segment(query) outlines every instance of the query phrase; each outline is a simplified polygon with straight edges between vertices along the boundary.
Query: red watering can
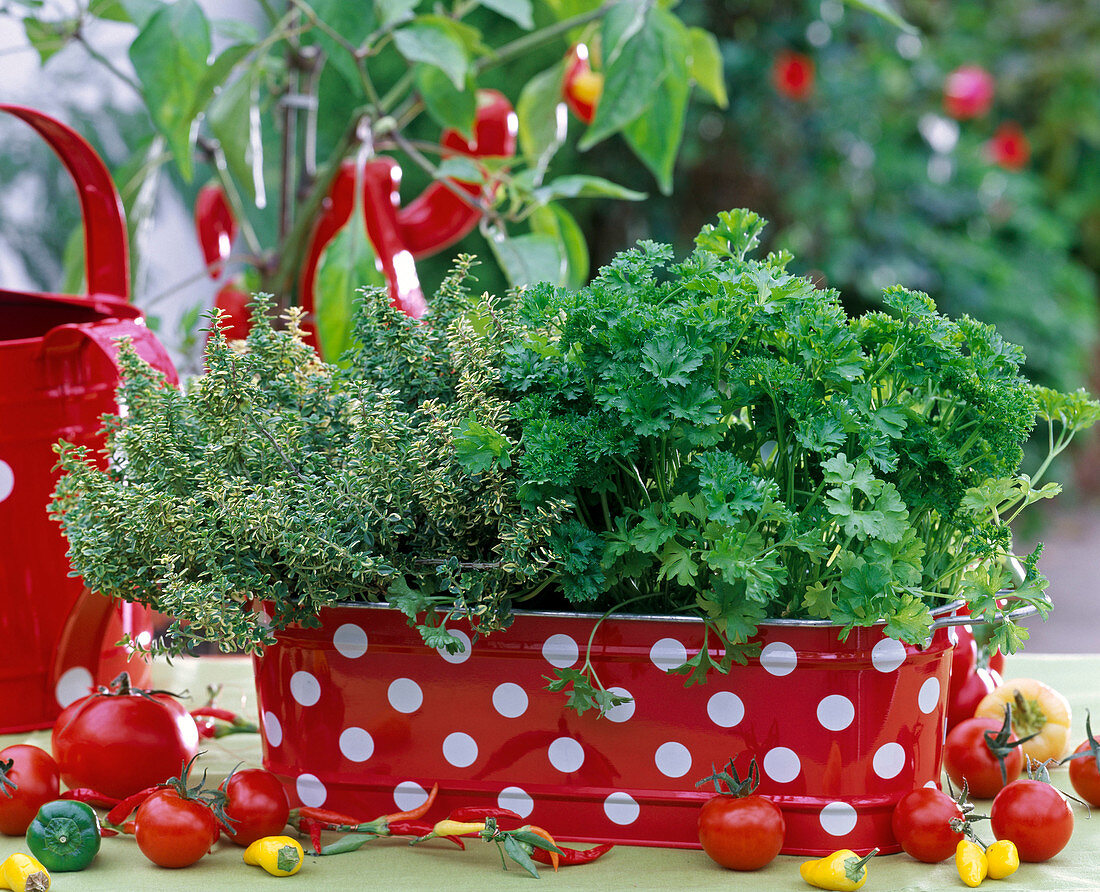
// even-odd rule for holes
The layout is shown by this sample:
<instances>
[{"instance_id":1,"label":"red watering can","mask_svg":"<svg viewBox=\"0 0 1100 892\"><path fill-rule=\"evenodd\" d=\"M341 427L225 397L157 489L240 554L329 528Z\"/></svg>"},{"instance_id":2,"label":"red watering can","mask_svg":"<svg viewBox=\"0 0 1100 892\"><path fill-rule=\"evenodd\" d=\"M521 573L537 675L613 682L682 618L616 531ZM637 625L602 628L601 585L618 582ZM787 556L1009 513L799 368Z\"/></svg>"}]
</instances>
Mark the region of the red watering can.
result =
<instances>
[{"instance_id":1,"label":"red watering can","mask_svg":"<svg viewBox=\"0 0 1100 892\"><path fill-rule=\"evenodd\" d=\"M70 578L66 542L46 511L56 480L53 445L60 437L96 449L102 445L100 415L117 411L114 394L118 378L116 337L130 337L138 353L176 383L178 378L166 351L145 325L141 312L128 302L129 278L126 228L118 195L104 163L77 133L55 120L29 108L0 104L0 109L25 121L53 148L77 184L84 225L87 296L0 291L0 638L4 643L0 672L0 733L50 726L61 708L126 669L135 678L148 681L148 667L139 657L114 644L127 632L137 641L147 641L152 633L151 614L143 607L111 601L87 590L79 578Z\"/></svg>"}]
</instances>

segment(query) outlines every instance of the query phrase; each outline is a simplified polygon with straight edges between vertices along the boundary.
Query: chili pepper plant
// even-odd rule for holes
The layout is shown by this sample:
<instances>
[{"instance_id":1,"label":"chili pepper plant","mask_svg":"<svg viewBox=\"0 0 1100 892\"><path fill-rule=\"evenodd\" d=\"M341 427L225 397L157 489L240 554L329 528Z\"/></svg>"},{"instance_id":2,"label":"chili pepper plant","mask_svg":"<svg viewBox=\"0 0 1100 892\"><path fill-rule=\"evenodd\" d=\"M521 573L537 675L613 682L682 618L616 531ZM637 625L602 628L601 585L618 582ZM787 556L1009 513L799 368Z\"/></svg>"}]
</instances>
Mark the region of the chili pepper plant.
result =
<instances>
[{"instance_id":1,"label":"chili pepper plant","mask_svg":"<svg viewBox=\"0 0 1100 892\"><path fill-rule=\"evenodd\" d=\"M182 392L168 386L129 350L122 354L124 415L107 418L109 470L98 471L84 450L62 443L54 512L69 540L72 565L93 590L146 603L178 618L160 649L179 650L192 638L256 652L290 623L315 623L319 608L351 600L384 600L403 610L432 647L460 648L447 624L463 618L482 636L506 630L517 608L697 616L710 641L678 669L690 685L751 657L757 625L771 618L829 620L840 632L884 622L886 635L911 644L927 640L935 607L961 599L975 618L996 624L995 645L1012 653L1028 635L1007 613L1015 606L1051 609L1036 551L1015 562L1010 525L1023 509L1060 489L1040 480L1053 457L1100 415L1100 405L1082 392L1060 394L1021 376L1022 353L985 323L944 317L926 296L899 286L886 290L883 311L850 318L835 295L785 271L790 255L751 256L765 221L739 210L702 229L693 254L678 263L668 247L647 242L622 253L582 290L543 284L498 298L476 292L471 258L462 258L420 323L395 310L378 288L364 292L352 346L339 366L324 363L303 343L298 312L278 331L268 322L269 299L256 298L252 332L240 350L216 333L207 353L208 373ZM585 664L558 671L553 688L569 690L578 709L615 705ZM1049 449L1038 469L1022 472L1023 447L1039 419Z\"/></svg>"}]
</instances>

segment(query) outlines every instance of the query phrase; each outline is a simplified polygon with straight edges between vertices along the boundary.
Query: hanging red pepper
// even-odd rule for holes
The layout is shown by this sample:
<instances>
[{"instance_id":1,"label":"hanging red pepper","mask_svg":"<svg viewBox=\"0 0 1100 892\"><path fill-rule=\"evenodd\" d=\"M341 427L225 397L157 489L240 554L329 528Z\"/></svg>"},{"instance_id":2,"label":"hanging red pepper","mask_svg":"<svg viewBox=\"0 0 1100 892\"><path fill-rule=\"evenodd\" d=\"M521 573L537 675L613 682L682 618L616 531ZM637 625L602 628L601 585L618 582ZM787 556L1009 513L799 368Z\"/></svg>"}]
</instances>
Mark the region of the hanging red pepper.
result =
<instances>
[{"instance_id":1,"label":"hanging red pepper","mask_svg":"<svg viewBox=\"0 0 1100 892\"><path fill-rule=\"evenodd\" d=\"M437 181L429 185L422 194L398 211L397 216L401 237L408 250L417 258L442 250L470 233L477 225L482 215L476 206L464 200L443 182ZM511 157L515 155L518 126L518 119L510 102L504 95L494 90L480 90L472 140L468 141L456 131L449 129L442 134L441 143L448 153L474 157ZM451 180L452 184L475 198L482 194L483 182ZM490 181L487 192L495 186Z\"/></svg>"},{"instance_id":2,"label":"hanging red pepper","mask_svg":"<svg viewBox=\"0 0 1100 892\"><path fill-rule=\"evenodd\" d=\"M596 110L603 88L603 73L592 70L589 49L586 44L578 43L572 47L566 58L566 67L562 84L562 96L568 108L585 124L590 124L594 118Z\"/></svg>"},{"instance_id":3,"label":"hanging red pepper","mask_svg":"<svg viewBox=\"0 0 1100 892\"><path fill-rule=\"evenodd\" d=\"M223 188L216 183L204 185L199 191L195 202L194 215L197 234L206 265L211 278L216 279L220 276L225 262L230 255L232 244L237 234L237 222L226 198Z\"/></svg>"},{"instance_id":4,"label":"hanging red pepper","mask_svg":"<svg viewBox=\"0 0 1100 892\"><path fill-rule=\"evenodd\" d=\"M393 306L415 319L421 318L427 312L427 304L419 283L413 256L403 241L398 222L397 211L400 200L399 190L401 178L401 168L392 158L380 157L368 162L363 171L363 205L366 229L389 287L390 298Z\"/></svg>"},{"instance_id":5,"label":"hanging red pepper","mask_svg":"<svg viewBox=\"0 0 1100 892\"><path fill-rule=\"evenodd\" d=\"M222 311L224 320L224 335L229 340L240 340L246 338L251 326L251 316L248 304L252 297L243 289L238 281L231 281L222 286L215 297L214 308Z\"/></svg>"}]
</instances>

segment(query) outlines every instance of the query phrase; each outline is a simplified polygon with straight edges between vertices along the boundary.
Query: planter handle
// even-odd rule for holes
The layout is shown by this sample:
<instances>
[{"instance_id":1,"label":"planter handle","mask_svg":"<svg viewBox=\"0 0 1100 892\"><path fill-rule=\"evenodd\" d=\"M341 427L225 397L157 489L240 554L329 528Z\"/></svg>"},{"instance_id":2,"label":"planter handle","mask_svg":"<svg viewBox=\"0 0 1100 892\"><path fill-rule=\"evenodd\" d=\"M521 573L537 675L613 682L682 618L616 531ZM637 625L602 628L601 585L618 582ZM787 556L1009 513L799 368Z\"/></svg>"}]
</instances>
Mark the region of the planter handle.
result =
<instances>
[{"instance_id":1,"label":"planter handle","mask_svg":"<svg viewBox=\"0 0 1100 892\"><path fill-rule=\"evenodd\" d=\"M969 615L957 615L952 613L935 619L930 627L934 630L940 628L971 624L981 621ZM1005 616L1014 621L1036 615L1039 611L1035 605L1027 605L1008 612Z\"/></svg>"}]
</instances>

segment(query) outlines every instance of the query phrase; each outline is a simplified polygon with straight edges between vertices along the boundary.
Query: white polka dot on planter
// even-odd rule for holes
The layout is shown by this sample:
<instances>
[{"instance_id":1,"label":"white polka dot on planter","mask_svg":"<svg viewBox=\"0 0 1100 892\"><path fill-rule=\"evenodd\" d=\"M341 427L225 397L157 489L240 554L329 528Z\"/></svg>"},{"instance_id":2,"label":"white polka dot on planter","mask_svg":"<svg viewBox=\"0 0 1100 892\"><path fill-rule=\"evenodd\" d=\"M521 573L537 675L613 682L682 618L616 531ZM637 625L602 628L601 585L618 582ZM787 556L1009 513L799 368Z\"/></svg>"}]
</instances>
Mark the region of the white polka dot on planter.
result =
<instances>
[{"instance_id":1,"label":"white polka dot on planter","mask_svg":"<svg viewBox=\"0 0 1100 892\"><path fill-rule=\"evenodd\" d=\"M14 474L12 468L7 462L0 460L0 502L4 501L11 493L14 488Z\"/></svg>"},{"instance_id":2,"label":"white polka dot on planter","mask_svg":"<svg viewBox=\"0 0 1100 892\"><path fill-rule=\"evenodd\" d=\"M797 654L791 646L783 642L772 642L765 646L761 651L759 659L762 667L773 676L783 677L793 672L797 665Z\"/></svg>"},{"instance_id":3,"label":"white polka dot on planter","mask_svg":"<svg viewBox=\"0 0 1100 892\"><path fill-rule=\"evenodd\" d=\"M460 664L468 660L471 654L471 638L460 630L449 629L450 634L459 640L462 646L460 650L453 654L449 652L444 648L436 648L439 655L447 662L453 664Z\"/></svg>"},{"instance_id":4,"label":"white polka dot on planter","mask_svg":"<svg viewBox=\"0 0 1100 892\"><path fill-rule=\"evenodd\" d=\"M333 647L343 656L350 659L356 659L363 656L367 652L368 646L368 635L360 626L350 623L339 626L333 636Z\"/></svg>"},{"instance_id":5,"label":"white polka dot on planter","mask_svg":"<svg viewBox=\"0 0 1100 892\"><path fill-rule=\"evenodd\" d=\"M640 813L640 807L634 798L626 792L613 792L604 801L604 812L608 819L617 825L629 825L636 821Z\"/></svg>"},{"instance_id":6,"label":"white polka dot on planter","mask_svg":"<svg viewBox=\"0 0 1100 892\"><path fill-rule=\"evenodd\" d=\"M546 639L542 647L542 654L545 660L556 668L567 668L573 665L579 657L579 649L577 643L569 635L558 633L550 636Z\"/></svg>"},{"instance_id":7,"label":"white polka dot on planter","mask_svg":"<svg viewBox=\"0 0 1100 892\"><path fill-rule=\"evenodd\" d=\"M303 805L316 808L323 805L327 797L327 790L319 778L311 774L301 774L296 781L296 792Z\"/></svg>"},{"instance_id":8,"label":"white polka dot on planter","mask_svg":"<svg viewBox=\"0 0 1100 892\"><path fill-rule=\"evenodd\" d=\"M635 713L636 703L631 692L620 686L614 686L607 689L608 692L620 697L629 698L624 702L604 712L603 717L612 722L618 723L622 723L631 719Z\"/></svg>"},{"instance_id":9,"label":"white polka dot on planter","mask_svg":"<svg viewBox=\"0 0 1100 892\"><path fill-rule=\"evenodd\" d=\"M577 771L584 763L584 750L580 743L570 737L560 737L553 741L548 748L548 757L552 766L560 772L568 774Z\"/></svg>"},{"instance_id":10,"label":"white polka dot on planter","mask_svg":"<svg viewBox=\"0 0 1100 892\"><path fill-rule=\"evenodd\" d=\"M745 714L745 710L743 702L739 696L732 692L722 691L716 693L709 698L707 704L707 713L712 722L719 727L726 728L734 727L742 721Z\"/></svg>"},{"instance_id":11,"label":"white polka dot on planter","mask_svg":"<svg viewBox=\"0 0 1100 892\"><path fill-rule=\"evenodd\" d=\"M462 768L468 767L475 762L478 756L478 747L476 741L469 735L463 732L455 732L448 735L443 742L442 749L444 757L448 763L455 767Z\"/></svg>"},{"instance_id":12,"label":"white polka dot on planter","mask_svg":"<svg viewBox=\"0 0 1100 892\"><path fill-rule=\"evenodd\" d=\"M428 793L423 786L413 781L402 781L395 786L393 794L393 800L397 808L402 811L413 810L424 804L428 799Z\"/></svg>"},{"instance_id":13,"label":"white polka dot on planter","mask_svg":"<svg viewBox=\"0 0 1100 892\"><path fill-rule=\"evenodd\" d=\"M364 729L357 727L349 727L342 732L339 738L339 749L348 760L359 763L367 760L373 755L374 749L373 737Z\"/></svg>"},{"instance_id":14,"label":"white polka dot on planter","mask_svg":"<svg viewBox=\"0 0 1100 892\"><path fill-rule=\"evenodd\" d=\"M423 693L421 688L414 680L407 678L399 678L392 681L387 690L387 698L391 706L398 712L405 714L415 713L421 706L423 702Z\"/></svg>"},{"instance_id":15,"label":"white polka dot on planter","mask_svg":"<svg viewBox=\"0 0 1100 892\"><path fill-rule=\"evenodd\" d=\"M92 674L87 668L80 666L75 666L66 670L59 678L55 686L55 697L59 705L63 708L90 693L94 686L94 680Z\"/></svg>"},{"instance_id":16,"label":"white polka dot on planter","mask_svg":"<svg viewBox=\"0 0 1100 892\"><path fill-rule=\"evenodd\" d=\"M501 790L497 800L498 807L512 810L525 819L532 812L534 804L531 796L519 786L510 786Z\"/></svg>"},{"instance_id":17,"label":"white polka dot on planter","mask_svg":"<svg viewBox=\"0 0 1100 892\"><path fill-rule=\"evenodd\" d=\"M516 718L521 716L526 712L529 702L527 694L520 685L510 682L505 682L495 688L492 695L493 706L497 713L506 718Z\"/></svg>"},{"instance_id":18,"label":"white polka dot on planter","mask_svg":"<svg viewBox=\"0 0 1100 892\"><path fill-rule=\"evenodd\" d=\"M824 831L833 836L845 836L855 828L857 821L857 814L855 808L846 802L836 801L829 803L822 808L819 814L819 823Z\"/></svg>"},{"instance_id":19,"label":"white polka dot on planter","mask_svg":"<svg viewBox=\"0 0 1100 892\"><path fill-rule=\"evenodd\" d=\"M687 660L687 650L683 643L674 638L666 637L655 642L650 650L650 660L660 670L666 672L684 665Z\"/></svg>"},{"instance_id":20,"label":"white polka dot on planter","mask_svg":"<svg viewBox=\"0 0 1100 892\"><path fill-rule=\"evenodd\" d=\"M771 779L778 783L789 783L798 777L801 770L801 764L798 755L792 750L786 747L775 747L766 753L763 760L763 770Z\"/></svg>"},{"instance_id":21,"label":"white polka dot on planter","mask_svg":"<svg viewBox=\"0 0 1100 892\"><path fill-rule=\"evenodd\" d=\"M266 710L262 716L262 720L265 736L269 745L276 747L282 744L283 737L283 733L280 721L274 713Z\"/></svg>"},{"instance_id":22,"label":"white polka dot on planter","mask_svg":"<svg viewBox=\"0 0 1100 892\"><path fill-rule=\"evenodd\" d=\"M833 694L822 698L817 707L817 719L826 730L837 731L843 730L851 725L855 716L855 707L849 698L842 695Z\"/></svg>"},{"instance_id":23,"label":"white polka dot on planter","mask_svg":"<svg viewBox=\"0 0 1100 892\"><path fill-rule=\"evenodd\" d=\"M679 742L669 741L658 747L654 756L655 765L664 776L671 778L681 778L690 771L692 763L692 757L688 748Z\"/></svg>"},{"instance_id":24,"label":"white polka dot on planter","mask_svg":"<svg viewBox=\"0 0 1100 892\"><path fill-rule=\"evenodd\" d=\"M939 703L941 688L939 680L935 677L931 677L924 682L921 687L918 694L918 705L922 713L929 714L935 710Z\"/></svg>"},{"instance_id":25,"label":"white polka dot on planter","mask_svg":"<svg viewBox=\"0 0 1100 892\"><path fill-rule=\"evenodd\" d=\"M873 769L876 775L884 779L890 779L895 777L903 770L905 763L905 749L898 743L892 742L884 745L875 752L872 762Z\"/></svg>"},{"instance_id":26,"label":"white polka dot on planter","mask_svg":"<svg viewBox=\"0 0 1100 892\"><path fill-rule=\"evenodd\" d=\"M302 670L292 673L290 681L290 691L294 700L301 705L306 707L314 705L319 701L321 694L321 687L317 678L308 672Z\"/></svg>"},{"instance_id":27,"label":"white polka dot on planter","mask_svg":"<svg viewBox=\"0 0 1100 892\"><path fill-rule=\"evenodd\" d=\"M898 640L891 638L884 638L872 648L872 664L875 669L884 673L892 672L900 667L906 658L905 646Z\"/></svg>"}]
</instances>

